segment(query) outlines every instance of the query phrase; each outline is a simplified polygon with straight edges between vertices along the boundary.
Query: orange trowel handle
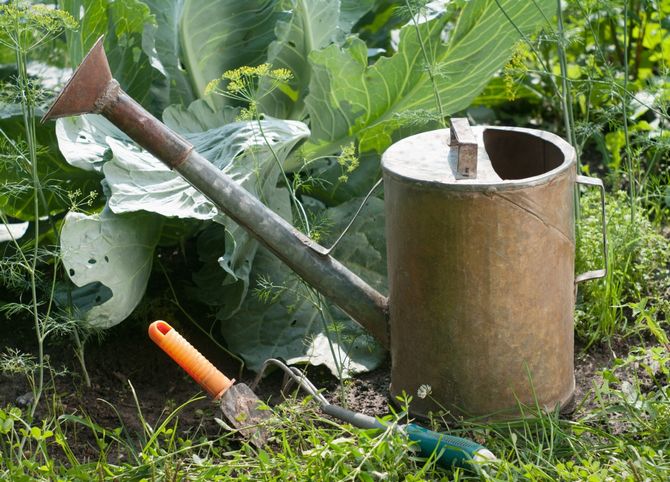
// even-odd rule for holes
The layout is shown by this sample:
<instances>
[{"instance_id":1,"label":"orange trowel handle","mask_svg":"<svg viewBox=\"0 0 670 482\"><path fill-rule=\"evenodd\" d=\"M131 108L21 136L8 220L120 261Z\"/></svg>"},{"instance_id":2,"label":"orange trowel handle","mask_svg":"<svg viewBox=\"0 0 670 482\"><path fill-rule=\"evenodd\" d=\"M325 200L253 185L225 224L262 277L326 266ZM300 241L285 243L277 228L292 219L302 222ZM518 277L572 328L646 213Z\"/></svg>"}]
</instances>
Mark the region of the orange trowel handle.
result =
<instances>
[{"instance_id":1,"label":"orange trowel handle","mask_svg":"<svg viewBox=\"0 0 670 482\"><path fill-rule=\"evenodd\" d=\"M217 400L235 382L223 374L174 329L166 321L159 320L152 323L149 327L149 335L152 340L193 378L213 399Z\"/></svg>"}]
</instances>

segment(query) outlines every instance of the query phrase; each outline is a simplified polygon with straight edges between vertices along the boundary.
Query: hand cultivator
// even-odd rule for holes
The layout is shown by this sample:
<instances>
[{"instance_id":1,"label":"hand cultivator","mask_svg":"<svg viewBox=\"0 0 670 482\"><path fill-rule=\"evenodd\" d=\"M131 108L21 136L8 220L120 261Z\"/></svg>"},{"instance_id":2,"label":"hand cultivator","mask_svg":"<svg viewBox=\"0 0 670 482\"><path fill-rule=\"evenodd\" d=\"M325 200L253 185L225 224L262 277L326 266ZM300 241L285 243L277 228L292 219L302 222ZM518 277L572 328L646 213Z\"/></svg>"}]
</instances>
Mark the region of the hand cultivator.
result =
<instances>
[{"instance_id":1,"label":"hand cultivator","mask_svg":"<svg viewBox=\"0 0 670 482\"><path fill-rule=\"evenodd\" d=\"M214 400L219 401L221 411L226 419L257 447L263 446L267 442L268 434L264 427L264 423L271 415L270 411L262 409L263 404L248 386L242 383L235 383L234 379L229 379L213 365L196 349L166 322L158 320L151 324L149 328L149 335L154 342L193 378Z\"/></svg>"},{"instance_id":2,"label":"hand cultivator","mask_svg":"<svg viewBox=\"0 0 670 482\"><path fill-rule=\"evenodd\" d=\"M256 387L267 368L272 365L278 367L284 372L288 382L294 382L315 400L320 406L322 412L359 428L384 430L391 429L404 435L410 440L415 443L421 456L427 458L434 455L438 464L446 469L455 466L473 469L478 463L495 461L496 457L488 449L477 443L463 438L432 431L414 423L402 424L388 424L374 417L352 411L337 405L331 404L303 373L295 367L290 367L278 359L267 359L251 387Z\"/></svg>"}]
</instances>

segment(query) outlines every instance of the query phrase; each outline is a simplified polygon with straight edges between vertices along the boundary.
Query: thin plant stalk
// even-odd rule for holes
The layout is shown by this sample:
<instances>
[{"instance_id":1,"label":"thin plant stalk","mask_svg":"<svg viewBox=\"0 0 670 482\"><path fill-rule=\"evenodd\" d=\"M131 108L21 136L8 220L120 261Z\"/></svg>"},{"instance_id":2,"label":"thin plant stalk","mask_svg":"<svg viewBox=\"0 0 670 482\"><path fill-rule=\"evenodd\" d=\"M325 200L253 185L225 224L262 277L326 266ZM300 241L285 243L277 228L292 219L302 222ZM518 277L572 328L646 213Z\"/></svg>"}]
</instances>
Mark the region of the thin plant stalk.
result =
<instances>
[{"instance_id":1,"label":"thin plant stalk","mask_svg":"<svg viewBox=\"0 0 670 482\"><path fill-rule=\"evenodd\" d=\"M557 48L561 73L562 92L561 99L564 113L563 117L567 136L570 144L576 147L576 141L574 133L574 124L572 110L571 94L568 76L567 62L564 45L565 38L564 31L562 9L562 4L561 0L557 0L558 36ZM579 164L579 155L578 162Z\"/></svg>"},{"instance_id":2,"label":"thin plant stalk","mask_svg":"<svg viewBox=\"0 0 670 482\"><path fill-rule=\"evenodd\" d=\"M309 300L319 314L325 332L328 339L329 348L338 373L340 394L342 403L346 402L345 391L345 387L343 382L344 362L338 355L340 350L336 350L328 327L329 322L332 318L328 309L328 305L324 297L310 286L303 283L309 294ZM311 237L311 231L308 216L296 194L291 183L290 183L279 158L264 132L260 118L256 111L256 122L258 123L259 131L266 145L270 151L283 177L291 199L296 207L307 235ZM338 339L338 345L341 346L341 340Z\"/></svg>"},{"instance_id":3,"label":"thin plant stalk","mask_svg":"<svg viewBox=\"0 0 670 482\"><path fill-rule=\"evenodd\" d=\"M562 94L560 97L563 108L563 118L568 141L575 149L579 149L577 143L574 128L574 121L572 109L571 90L568 74L567 63L564 43L565 39L562 9L562 4L561 0L557 0L558 33L557 50L561 74ZM577 221L581 218L580 208L580 196L579 189L575 189L574 194L575 216ZM581 159L580 152L577 152L577 171L581 173ZM576 229L579 230L579 224L577 223Z\"/></svg>"},{"instance_id":4,"label":"thin plant stalk","mask_svg":"<svg viewBox=\"0 0 670 482\"><path fill-rule=\"evenodd\" d=\"M75 342L75 355L79 362L80 366L82 370L82 374L84 378L84 382L87 387L91 387L91 381L85 362L85 345L84 341L80 337L78 329L75 328L73 331L73 338Z\"/></svg>"},{"instance_id":5,"label":"thin plant stalk","mask_svg":"<svg viewBox=\"0 0 670 482\"><path fill-rule=\"evenodd\" d=\"M622 108L622 117L625 142L626 162L629 180L630 206L631 215L630 224L631 228L635 229L636 224L635 220L636 214L636 183L633 160L628 123L627 98L625 94L621 94ZM628 1L624 0L624 26L623 33L624 37L623 41L624 45L623 54L624 54L623 77L623 89L625 93L628 89L629 69L629 48L628 44L630 40L628 34Z\"/></svg>"},{"instance_id":6,"label":"thin plant stalk","mask_svg":"<svg viewBox=\"0 0 670 482\"><path fill-rule=\"evenodd\" d=\"M422 55L426 64L427 71L431 84L439 116L439 121L442 128L446 127L444 111L436 81L435 80L433 72L433 66L427 53L426 48L417 19L417 12L413 9L410 0L405 0L405 4L410 14L417 36L418 41L421 49Z\"/></svg>"},{"instance_id":7,"label":"thin plant stalk","mask_svg":"<svg viewBox=\"0 0 670 482\"><path fill-rule=\"evenodd\" d=\"M305 230L309 235L311 231L308 217L301 202L298 199L296 193L291 184L275 151L264 132L260 118L257 116L256 122L259 128L259 131L263 139L271 153L279 169L288 190L292 202L300 215L303 226Z\"/></svg>"},{"instance_id":8,"label":"thin plant stalk","mask_svg":"<svg viewBox=\"0 0 670 482\"><path fill-rule=\"evenodd\" d=\"M31 292L32 313L38 344L38 361L37 365L38 375L34 393L34 399L30 411L30 418L33 418L44 388L44 348L43 325L40 318L37 289L37 265L39 257L40 240L39 235L40 213L40 203L38 193L41 189L38 172L34 110L33 101L29 96L29 78L27 72L27 61L25 53L17 48L15 52L17 65L19 88L22 97L21 101L26 137L26 142L28 146L28 154L31 166L31 172L34 196L33 197L33 211L35 235L33 241L33 254L29 269Z\"/></svg>"},{"instance_id":9,"label":"thin plant stalk","mask_svg":"<svg viewBox=\"0 0 670 482\"><path fill-rule=\"evenodd\" d=\"M41 218L46 215L56 233L55 224L51 218L46 199L40 180L38 166L35 108L38 97L38 90L33 86L27 71L28 53L49 40L55 38L65 29L74 29L77 23L71 16L58 10L41 5L33 5L28 2L7 2L0 6L2 15L0 43L14 53L17 72L16 79L18 100L21 106L25 139L27 147L27 155L17 148L17 160L25 161L28 168L32 190L32 212L34 232L31 249L31 260L25 250L15 242L18 251L24 261L30 284L30 310L37 340L38 357L35 369L37 374L35 381L34 373L30 375L33 399L29 413L29 422L33 419L44 391L46 362L44 352L44 342L53 328L49 329L50 312L52 305L56 279L57 263L54 267L48 309L46 314L40 313L40 304L38 298L38 292L40 253L40 230ZM22 451L28 435L22 439L20 446ZM15 147L15 142L9 142ZM3 131L2 135L7 138Z\"/></svg>"},{"instance_id":10,"label":"thin plant stalk","mask_svg":"<svg viewBox=\"0 0 670 482\"><path fill-rule=\"evenodd\" d=\"M336 354L340 351L335 349L328 328L328 321L329 315L327 303L321 294L316 292L311 286L304 284L310 294L310 301L318 312L328 339L329 348L337 369L342 403L346 401L345 394L345 389L342 376L344 368L343 362ZM300 215L302 223L309 237L311 233L308 217L291 184L275 151L264 133L260 119L256 117L261 135L272 154L275 161L285 181L290 196Z\"/></svg>"}]
</instances>

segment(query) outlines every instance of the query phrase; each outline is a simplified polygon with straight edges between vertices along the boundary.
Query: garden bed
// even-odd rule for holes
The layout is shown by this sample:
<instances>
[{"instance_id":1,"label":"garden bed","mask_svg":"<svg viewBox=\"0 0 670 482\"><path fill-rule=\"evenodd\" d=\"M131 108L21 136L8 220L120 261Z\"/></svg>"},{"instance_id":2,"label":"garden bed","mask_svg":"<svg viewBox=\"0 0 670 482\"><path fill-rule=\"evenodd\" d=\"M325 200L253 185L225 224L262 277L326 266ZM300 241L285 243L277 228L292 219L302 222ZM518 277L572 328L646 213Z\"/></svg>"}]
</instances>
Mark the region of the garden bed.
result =
<instances>
[{"instance_id":1,"label":"garden bed","mask_svg":"<svg viewBox=\"0 0 670 482\"><path fill-rule=\"evenodd\" d=\"M92 386L86 388L80 373L81 368L66 340L49 348L48 355L53 369L64 374L54 377L54 386L48 392L47 401L37 412L37 417L48 417L48 411L56 408L63 413L89 417L98 425L111 431L122 427L126 436L137 439L143 432L142 417L152 426L179 406L197 396L203 398L189 404L179 412L179 430L185 438L196 433L215 437L222 429L213 419L221 416L216 405L205 397L197 385L150 340L146 332L147 324L132 320L107 330L103 339L91 341L87 348L86 362ZM353 410L381 418L389 413L390 360L388 356L383 365L374 371L356 376L345 382L346 406ZM575 361L576 390L574 407L581 416L594 406L593 386L602 382L600 371L611 365L614 353L610 347L598 346L583 352L577 346ZM185 324L179 326L179 331L220 369L232 377L237 377L240 369L239 363L221 351L195 327ZM0 407L15 404L23 407L30 398L30 388L24 376L3 374L0 378ZM5 347L31 352L32 332L29 326L13 326L5 321L0 323L0 340L5 340ZM340 385L325 367L308 367L306 374L331 402L339 403ZM82 428L70 442L70 447L81 460L98 460L99 449L91 432ZM282 373L275 371L263 379L255 391L261 399L272 405L282 402ZM256 375L244 370L239 380L250 385ZM617 356L625 356L628 347L621 345L616 351ZM122 462L117 453L115 463Z\"/></svg>"}]
</instances>

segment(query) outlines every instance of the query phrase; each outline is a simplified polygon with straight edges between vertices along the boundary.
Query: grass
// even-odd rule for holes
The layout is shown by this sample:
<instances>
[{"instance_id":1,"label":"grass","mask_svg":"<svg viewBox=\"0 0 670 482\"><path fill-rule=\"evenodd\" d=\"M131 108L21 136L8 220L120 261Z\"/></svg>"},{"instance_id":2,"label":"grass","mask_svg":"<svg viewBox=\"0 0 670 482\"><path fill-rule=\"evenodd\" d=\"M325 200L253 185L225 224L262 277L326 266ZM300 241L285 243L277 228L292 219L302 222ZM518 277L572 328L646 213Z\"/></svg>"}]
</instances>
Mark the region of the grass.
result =
<instances>
[{"instance_id":1,"label":"grass","mask_svg":"<svg viewBox=\"0 0 670 482\"><path fill-rule=\"evenodd\" d=\"M180 422L181 413L193 409L191 400L149 421L131 384L128 389L136 405L136 421L141 430L133 432L123 422L103 427L93 414L65 409L48 381L55 375L42 355L46 331L37 293L40 237L26 248L17 245L16 255L24 254L23 264L28 267L31 311L38 336L40 357L37 361L20 354L6 354L2 361L3 371L25 374L44 410L35 418L36 402L26 410L13 406L0 407L0 480L410 480L544 480L548 481L665 480L670 472L670 342L667 335L670 316L670 244L660 231L670 218L668 107L668 61L654 56L668 41L667 27L658 43L648 29L670 10L670 2L637 0L597 2L575 0L556 4L565 7L556 27L549 26L505 71L507 90L526 85L515 104L503 101L493 106L496 122L537 125L570 138L582 156L581 171L604 176L609 186L607 209L609 260L607 279L579 286L575 330L587 353L610 353L571 416L534 407L523 407L526 418L496 423L465 421L457 428L433 419L433 427L480 442L497 455L499 461L488 464L479 473L438 468L433 457L421 460L404 437L390 430L381 433L354 428L323 416L309 399L291 398L272 409L270 445L263 449L253 448L223 426L216 437ZM600 267L600 221L596 194L581 195L577 272ZM32 160L29 182L36 193L41 189L36 168L32 113L27 113L27 156ZM390 423L408 421L402 410L388 417ZM44 211L35 195L34 218ZM653 99L641 106L640 99ZM5 313L13 307L5 302Z\"/></svg>"},{"instance_id":2,"label":"grass","mask_svg":"<svg viewBox=\"0 0 670 482\"><path fill-rule=\"evenodd\" d=\"M0 412L0 425L4 438L0 446L3 455L0 476L5 480L19 480L23 478L50 480L100 480L110 478L117 480L184 480L229 480L233 478L243 480L376 480L382 473L394 479L408 475L434 472L433 462L423 463L408 456L409 447L406 439L391 430L378 434L341 425L322 417L310 402L291 399L273 409L273 416L269 423L272 434L270 444L262 450L245 443L240 445L225 428L219 437L205 437L193 432L186 438L179 424L179 412L189 408L189 401L150 425L144 417L138 403L137 417L145 431L137 438L122 427L107 428L99 426L88 416L62 415L43 427L31 427L26 423L20 410L16 408ZM74 438L73 433L87 432L99 449L97 460L82 460L76 455L77 449L70 446L68 441ZM15 449L22 432L29 432L28 456L17 453Z\"/></svg>"},{"instance_id":3,"label":"grass","mask_svg":"<svg viewBox=\"0 0 670 482\"><path fill-rule=\"evenodd\" d=\"M138 401L136 415L142 433L133 433L124 426L102 427L86 415L62 415L36 425L29 425L18 408L0 409L1 454L0 476L5 480L292 480L661 480L670 466L667 450L670 441L670 402L667 383L670 354L667 347L650 346L633 350L626 358L618 359L595 380L591 393L578 403L576 414L570 418L523 406L527 418L501 423L465 423L451 434L472 438L484 444L498 456L499 460L484 466L479 474L460 470L450 471L436 467L433 458L425 460L414 455L407 440L392 430L378 432L358 429L323 417L311 400L290 398L273 409L269 426L272 435L269 445L260 450L239 441L234 433L224 429L215 437L181 426L178 418L183 411L192 409L192 399L154 421L145 419ZM76 455L81 450L69 444L84 437L97 447L97 459ZM28 442L22 453L17 452L19 439L27 435ZM389 422L405 422L401 412L388 418Z\"/></svg>"}]
</instances>

